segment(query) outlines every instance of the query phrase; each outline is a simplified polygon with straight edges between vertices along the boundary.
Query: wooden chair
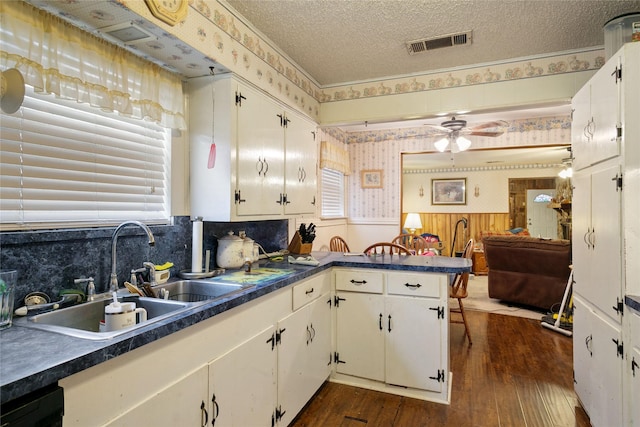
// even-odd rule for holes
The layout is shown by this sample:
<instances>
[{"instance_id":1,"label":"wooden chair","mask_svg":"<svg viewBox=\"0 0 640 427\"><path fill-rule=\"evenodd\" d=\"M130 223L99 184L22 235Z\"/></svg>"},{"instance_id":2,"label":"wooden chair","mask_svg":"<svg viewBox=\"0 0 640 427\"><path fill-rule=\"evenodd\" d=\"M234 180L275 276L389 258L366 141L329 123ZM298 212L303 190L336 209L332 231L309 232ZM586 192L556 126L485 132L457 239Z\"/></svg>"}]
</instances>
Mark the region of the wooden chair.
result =
<instances>
[{"instance_id":1,"label":"wooden chair","mask_svg":"<svg viewBox=\"0 0 640 427\"><path fill-rule=\"evenodd\" d=\"M335 236L330 239L330 251L335 252L350 252L349 246L348 245L344 239L339 236Z\"/></svg>"},{"instance_id":2,"label":"wooden chair","mask_svg":"<svg viewBox=\"0 0 640 427\"><path fill-rule=\"evenodd\" d=\"M380 242L371 245L364 250L364 253L368 255L387 254L394 255L411 255L411 253L408 249L401 245L389 242Z\"/></svg>"},{"instance_id":3,"label":"wooden chair","mask_svg":"<svg viewBox=\"0 0 640 427\"><path fill-rule=\"evenodd\" d=\"M462 300L468 296L467 287L470 273L461 273L456 275L450 290L450 298L454 298L458 300L458 308L450 307L450 323L459 323L464 324L466 336L468 337L469 343L471 346L472 342ZM462 257L465 258L470 259L472 255L474 243L473 239L471 239L466 243ZM461 315L461 319L453 319L453 313Z\"/></svg>"},{"instance_id":4,"label":"wooden chair","mask_svg":"<svg viewBox=\"0 0 640 427\"><path fill-rule=\"evenodd\" d=\"M413 234L400 234L393 239L392 243L398 244L406 248L415 255L421 255L429 250L429 243L426 239L421 236Z\"/></svg>"}]
</instances>

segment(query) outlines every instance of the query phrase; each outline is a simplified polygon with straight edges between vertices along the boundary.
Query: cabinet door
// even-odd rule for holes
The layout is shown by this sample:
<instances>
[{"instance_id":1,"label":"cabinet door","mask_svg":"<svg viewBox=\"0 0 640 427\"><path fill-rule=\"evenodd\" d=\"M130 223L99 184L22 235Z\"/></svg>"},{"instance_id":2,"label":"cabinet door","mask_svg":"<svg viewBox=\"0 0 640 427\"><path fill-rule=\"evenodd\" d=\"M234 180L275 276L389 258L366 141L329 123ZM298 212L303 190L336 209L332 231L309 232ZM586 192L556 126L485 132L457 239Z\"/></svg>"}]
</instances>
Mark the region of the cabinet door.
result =
<instances>
[{"instance_id":1,"label":"cabinet door","mask_svg":"<svg viewBox=\"0 0 640 427\"><path fill-rule=\"evenodd\" d=\"M209 364L209 385L210 419L215 419L215 425L224 427L267 426L272 425L272 418L276 407L277 391L276 377L277 361L277 353L275 343L275 327L268 328Z\"/></svg>"},{"instance_id":2,"label":"cabinet door","mask_svg":"<svg viewBox=\"0 0 640 427\"><path fill-rule=\"evenodd\" d=\"M440 304L440 300L427 298L390 296L385 298L385 308L384 327L387 333L386 342L385 382L389 384L441 392L447 383L446 365L442 359L442 337L446 332L446 318L438 318L438 312L444 312L444 308Z\"/></svg>"},{"instance_id":3,"label":"cabinet door","mask_svg":"<svg viewBox=\"0 0 640 427\"><path fill-rule=\"evenodd\" d=\"M382 295L341 292L336 295L339 299L339 304L336 309L336 325L337 335L336 350L339 361L336 366L337 372L380 381L384 381L384 337L383 322L384 300Z\"/></svg>"},{"instance_id":4,"label":"cabinet door","mask_svg":"<svg viewBox=\"0 0 640 427\"><path fill-rule=\"evenodd\" d=\"M640 402L640 314L634 312L630 310L629 334L631 338L630 346L631 350L627 361L628 367L626 374L629 383L629 394L625 403L627 407L626 412L630 420L630 426L640 427L640 405L637 403Z\"/></svg>"},{"instance_id":5,"label":"cabinet door","mask_svg":"<svg viewBox=\"0 0 640 427\"><path fill-rule=\"evenodd\" d=\"M573 163L572 165L574 170L579 170L592 164L589 152L591 148L593 137L593 127L591 111L591 86L588 82L575 94L572 100L572 123L571 134Z\"/></svg>"},{"instance_id":6,"label":"cabinet door","mask_svg":"<svg viewBox=\"0 0 640 427\"><path fill-rule=\"evenodd\" d=\"M593 118L593 143L591 156L591 163L594 164L619 155L619 141L617 133L617 126L620 121L620 104L619 87L622 85L616 83L616 79L615 70L620 67L618 58L612 58L598 71L590 81L591 87L591 114Z\"/></svg>"},{"instance_id":7,"label":"cabinet door","mask_svg":"<svg viewBox=\"0 0 640 427\"><path fill-rule=\"evenodd\" d=\"M574 316L574 366L575 390L590 418L592 426L597 427L615 426L622 425L622 383L623 361L618 345L622 343L621 328L604 315L599 310L595 310L584 301L577 294L574 298L575 309Z\"/></svg>"},{"instance_id":8,"label":"cabinet door","mask_svg":"<svg viewBox=\"0 0 640 427\"><path fill-rule=\"evenodd\" d=\"M634 368L630 377L631 383L631 393L628 400L629 415L631 419L631 425L636 426L640 426L640 406L638 403L640 400L640 368L637 366L640 365L640 346L633 346L631 353L629 363L633 364Z\"/></svg>"},{"instance_id":9,"label":"cabinet door","mask_svg":"<svg viewBox=\"0 0 640 427\"><path fill-rule=\"evenodd\" d=\"M590 325L591 317L587 306L578 295L574 295L573 299L574 309L573 336L573 354L574 376L574 389L583 407L587 413L590 413L591 403L591 383L590 374L592 367L592 352L593 346L592 342L593 338Z\"/></svg>"},{"instance_id":10,"label":"cabinet door","mask_svg":"<svg viewBox=\"0 0 640 427\"><path fill-rule=\"evenodd\" d=\"M148 400L107 424L110 427L123 426L121 427L138 426L198 426L205 425L207 420L211 420L208 403L207 392L208 371L205 365L179 381L159 392Z\"/></svg>"},{"instance_id":11,"label":"cabinet door","mask_svg":"<svg viewBox=\"0 0 640 427\"><path fill-rule=\"evenodd\" d=\"M572 202L572 254L574 270L574 281L575 279L574 291L586 296L590 295L588 291L590 277L592 248L590 241L591 237L591 176L588 172L577 171L572 178L573 189Z\"/></svg>"},{"instance_id":12,"label":"cabinet door","mask_svg":"<svg viewBox=\"0 0 640 427\"><path fill-rule=\"evenodd\" d=\"M573 259L577 292L612 318L620 322L619 316L614 307L622 298L621 273L621 209L620 192L616 187L616 179L619 169L616 164L589 174L577 173L574 178L573 211Z\"/></svg>"},{"instance_id":13,"label":"cabinet door","mask_svg":"<svg viewBox=\"0 0 640 427\"><path fill-rule=\"evenodd\" d=\"M622 344L622 336L620 327L612 323L608 317L594 311L590 313L593 317L590 323L592 328L593 344L593 363L591 371L591 403L590 420L593 427L622 426L622 380L623 362L622 355L618 350L618 344Z\"/></svg>"},{"instance_id":14,"label":"cabinet door","mask_svg":"<svg viewBox=\"0 0 640 427\"><path fill-rule=\"evenodd\" d=\"M285 185L285 191L287 195L287 202L285 209L285 214L296 214L315 213L316 189L317 180L316 169L317 148L315 138L316 127L314 123L308 121L297 115L287 114L288 120L285 135L286 158Z\"/></svg>"},{"instance_id":15,"label":"cabinet door","mask_svg":"<svg viewBox=\"0 0 640 427\"><path fill-rule=\"evenodd\" d=\"M330 373L330 320L331 308L328 303L329 292L312 303L298 310L279 322L278 328L281 332L281 339L278 349L278 406L283 412L280 421L280 425L288 425L314 394L328 377Z\"/></svg>"},{"instance_id":16,"label":"cabinet door","mask_svg":"<svg viewBox=\"0 0 640 427\"><path fill-rule=\"evenodd\" d=\"M282 213L282 200L284 180L284 131L278 116L282 116L282 110L277 104L258 92L245 86L238 85L238 90L242 95L241 106L237 106L238 111L237 130L237 188L240 192L240 202L236 204L237 215L276 215Z\"/></svg>"},{"instance_id":17,"label":"cabinet door","mask_svg":"<svg viewBox=\"0 0 640 427\"><path fill-rule=\"evenodd\" d=\"M303 407L315 391L309 393L306 375L309 355L307 345L309 337L308 329L309 311L309 306L305 306L285 318L278 323L278 330L283 331L278 349L278 404L284 412L282 425L287 425Z\"/></svg>"},{"instance_id":18,"label":"cabinet door","mask_svg":"<svg viewBox=\"0 0 640 427\"><path fill-rule=\"evenodd\" d=\"M331 314L330 293L326 292L313 303L309 306L309 311L310 345L309 364L307 368L307 375L309 379L310 386L314 394L330 374L331 368Z\"/></svg>"}]
</instances>

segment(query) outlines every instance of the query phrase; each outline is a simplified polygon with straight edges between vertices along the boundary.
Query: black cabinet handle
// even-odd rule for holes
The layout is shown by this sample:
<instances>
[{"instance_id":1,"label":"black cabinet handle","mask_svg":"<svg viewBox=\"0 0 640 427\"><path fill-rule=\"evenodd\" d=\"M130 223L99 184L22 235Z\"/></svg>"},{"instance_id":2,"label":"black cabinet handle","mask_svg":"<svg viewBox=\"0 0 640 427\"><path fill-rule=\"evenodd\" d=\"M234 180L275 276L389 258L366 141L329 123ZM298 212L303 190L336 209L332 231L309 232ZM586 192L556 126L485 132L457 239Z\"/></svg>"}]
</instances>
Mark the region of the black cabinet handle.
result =
<instances>
[{"instance_id":1,"label":"black cabinet handle","mask_svg":"<svg viewBox=\"0 0 640 427\"><path fill-rule=\"evenodd\" d=\"M306 291L305 290L305 294L309 295L310 294L314 292L314 288L312 288L310 289Z\"/></svg>"},{"instance_id":2,"label":"black cabinet handle","mask_svg":"<svg viewBox=\"0 0 640 427\"><path fill-rule=\"evenodd\" d=\"M366 280L358 281L353 279L350 281L352 284L359 285L365 284L367 283Z\"/></svg>"},{"instance_id":3,"label":"black cabinet handle","mask_svg":"<svg viewBox=\"0 0 640 427\"><path fill-rule=\"evenodd\" d=\"M388 318L388 332L391 332L392 328L391 330L391 315L389 315Z\"/></svg>"},{"instance_id":4,"label":"black cabinet handle","mask_svg":"<svg viewBox=\"0 0 640 427\"><path fill-rule=\"evenodd\" d=\"M379 329L382 330L383 330L382 320L383 316L380 312L379 319Z\"/></svg>"},{"instance_id":5,"label":"black cabinet handle","mask_svg":"<svg viewBox=\"0 0 640 427\"><path fill-rule=\"evenodd\" d=\"M214 426L217 418L219 415L219 406L216 400L216 397L214 393L212 396L212 400L214 412L212 415L212 424L210 425Z\"/></svg>"},{"instance_id":6,"label":"black cabinet handle","mask_svg":"<svg viewBox=\"0 0 640 427\"><path fill-rule=\"evenodd\" d=\"M202 427L204 427L207 425L208 421L208 413L206 409L205 402L203 401L202 400L200 410L201 408L201 421L203 416L204 418L204 422L202 423Z\"/></svg>"},{"instance_id":7,"label":"black cabinet handle","mask_svg":"<svg viewBox=\"0 0 640 427\"><path fill-rule=\"evenodd\" d=\"M419 288L422 286L419 284L415 284L405 283L404 286L411 288Z\"/></svg>"},{"instance_id":8,"label":"black cabinet handle","mask_svg":"<svg viewBox=\"0 0 640 427\"><path fill-rule=\"evenodd\" d=\"M272 351L274 350L276 342L275 341L275 334L272 334L271 338L266 341L266 343L271 343Z\"/></svg>"}]
</instances>

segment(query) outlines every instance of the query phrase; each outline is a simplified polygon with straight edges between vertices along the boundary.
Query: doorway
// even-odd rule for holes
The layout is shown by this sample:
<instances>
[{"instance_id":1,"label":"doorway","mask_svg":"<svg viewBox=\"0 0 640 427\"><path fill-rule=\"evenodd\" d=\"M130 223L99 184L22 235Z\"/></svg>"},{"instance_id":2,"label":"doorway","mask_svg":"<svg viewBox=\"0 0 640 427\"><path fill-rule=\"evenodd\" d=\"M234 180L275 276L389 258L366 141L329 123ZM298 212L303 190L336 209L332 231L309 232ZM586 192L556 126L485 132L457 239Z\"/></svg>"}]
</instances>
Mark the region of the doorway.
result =
<instances>
[{"instance_id":1,"label":"doorway","mask_svg":"<svg viewBox=\"0 0 640 427\"><path fill-rule=\"evenodd\" d=\"M555 196L556 191L553 187L552 189L541 189L527 190L527 202L526 206L527 226L529 233L533 236L537 236L545 238L558 239L557 212L549 207L549 205Z\"/></svg>"},{"instance_id":2,"label":"doorway","mask_svg":"<svg viewBox=\"0 0 640 427\"><path fill-rule=\"evenodd\" d=\"M527 190L538 190L556 188L556 177L541 177L539 178L509 178L509 221L511 229L518 228L529 229L527 214ZM548 209L552 212L556 212L552 209ZM557 217L556 219L556 227L557 225Z\"/></svg>"}]
</instances>

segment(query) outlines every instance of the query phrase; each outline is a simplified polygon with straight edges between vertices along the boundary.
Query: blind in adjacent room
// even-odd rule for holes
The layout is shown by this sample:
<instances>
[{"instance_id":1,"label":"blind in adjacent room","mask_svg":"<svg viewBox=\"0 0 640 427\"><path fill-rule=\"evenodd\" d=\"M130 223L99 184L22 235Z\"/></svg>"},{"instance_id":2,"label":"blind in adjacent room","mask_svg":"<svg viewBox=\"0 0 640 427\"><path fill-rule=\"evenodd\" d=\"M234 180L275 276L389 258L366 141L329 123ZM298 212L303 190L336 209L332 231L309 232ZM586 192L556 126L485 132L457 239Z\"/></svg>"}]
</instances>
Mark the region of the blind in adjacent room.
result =
<instances>
[{"instance_id":1,"label":"blind in adjacent room","mask_svg":"<svg viewBox=\"0 0 640 427\"><path fill-rule=\"evenodd\" d=\"M29 85L23 105L15 114L0 114L0 220L2 229L49 228L53 226L104 225L131 219L165 223L169 221L168 194L170 131L149 121L128 118L112 113L105 113L77 102L61 100L50 95L35 94Z\"/></svg>"},{"instance_id":2,"label":"blind in adjacent room","mask_svg":"<svg viewBox=\"0 0 640 427\"><path fill-rule=\"evenodd\" d=\"M343 173L341 172L326 168L322 168L321 171L321 216L324 218L337 218L345 216L344 199L344 182L345 178Z\"/></svg>"}]
</instances>

